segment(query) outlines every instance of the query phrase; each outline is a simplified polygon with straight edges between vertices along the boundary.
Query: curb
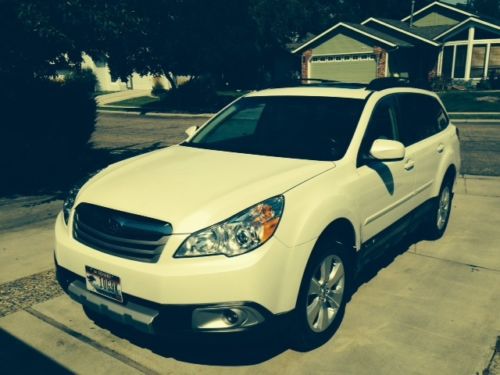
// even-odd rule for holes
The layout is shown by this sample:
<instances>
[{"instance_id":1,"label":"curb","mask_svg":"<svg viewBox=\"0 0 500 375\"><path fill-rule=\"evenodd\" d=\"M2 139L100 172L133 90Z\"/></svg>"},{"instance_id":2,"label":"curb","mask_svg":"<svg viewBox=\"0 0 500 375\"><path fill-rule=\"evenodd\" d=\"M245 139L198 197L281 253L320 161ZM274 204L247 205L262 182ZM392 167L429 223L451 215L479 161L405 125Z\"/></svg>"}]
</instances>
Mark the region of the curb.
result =
<instances>
[{"instance_id":1,"label":"curb","mask_svg":"<svg viewBox=\"0 0 500 375\"><path fill-rule=\"evenodd\" d=\"M152 112L142 112L137 110L133 110L132 108L124 107L119 107L125 110L115 110L101 109L103 108L97 110L98 113L110 113L131 115L140 116L164 117L168 118L185 117L205 118L209 118L215 115L215 113L203 113L199 114L179 113L174 113Z\"/></svg>"},{"instance_id":2,"label":"curb","mask_svg":"<svg viewBox=\"0 0 500 375\"><path fill-rule=\"evenodd\" d=\"M452 118L450 119L452 123L500 123L500 118L498 119L456 119Z\"/></svg>"}]
</instances>

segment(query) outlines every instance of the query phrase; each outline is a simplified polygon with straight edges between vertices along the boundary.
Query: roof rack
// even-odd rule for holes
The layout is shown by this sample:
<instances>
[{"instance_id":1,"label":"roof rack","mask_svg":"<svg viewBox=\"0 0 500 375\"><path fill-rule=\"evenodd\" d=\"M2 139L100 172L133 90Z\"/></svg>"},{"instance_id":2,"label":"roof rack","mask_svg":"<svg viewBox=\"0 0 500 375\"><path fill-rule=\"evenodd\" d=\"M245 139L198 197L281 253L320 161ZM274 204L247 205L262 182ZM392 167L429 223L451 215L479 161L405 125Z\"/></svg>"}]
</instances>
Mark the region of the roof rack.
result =
<instances>
[{"instance_id":1,"label":"roof rack","mask_svg":"<svg viewBox=\"0 0 500 375\"><path fill-rule=\"evenodd\" d=\"M304 78L299 80L301 85L307 85L325 87L349 88L364 88L368 85L362 83L350 82L345 82L341 81L324 79L312 78Z\"/></svg>"},{"instance_id":2,"label":"roof rack","mask_svg":"<svg viewBox=\"0 0 500 375\"><path fill-rule=\"evenodd\" d=\"M394 77L387 77L383 78L377 78L373 80L366 86L366 90L374 91L378 91L391 88L404 87L418 88L423 89L430 90L431 88L429 82L425 81L410 81L409 79Z\"/></svg>"}]
</instances>

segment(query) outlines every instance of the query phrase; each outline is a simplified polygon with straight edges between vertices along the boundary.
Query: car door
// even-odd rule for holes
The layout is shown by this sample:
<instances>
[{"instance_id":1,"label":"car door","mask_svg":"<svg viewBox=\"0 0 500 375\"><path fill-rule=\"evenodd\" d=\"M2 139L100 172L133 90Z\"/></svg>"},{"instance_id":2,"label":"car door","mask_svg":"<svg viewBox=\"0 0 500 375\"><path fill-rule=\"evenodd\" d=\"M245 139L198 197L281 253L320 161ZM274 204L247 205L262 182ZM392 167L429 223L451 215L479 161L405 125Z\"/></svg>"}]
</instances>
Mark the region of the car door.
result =
<instances>
[{"instance_id":1,"label":"car door","mask_svg":"<svg viewBox=\"0 0 500 375\"><path fill-rule=\"evenodd\" d=\"M397 94L397 100L399 109L398 124L398 128L401 142L405 145L406 149L407 161L414 171L415 179L415 186L414 195L411 200L414 209L431 197L432 188L435 183L440 183L440 181L435 181L436 173L440 163L446 143L444 137L446 136L440 131L446 127L448 120L446 115L443 109L436 99L429 95L413 93Z\"/></svg>"},{"instance_id":2,"label":"car door","mask_svg":"<svg viewBox=\"0 0 500 375\"><path fill-rule=\"evenodd\" d=\"M369 151L375 139L385 139L398 140L397 115L394 96L390 95L382 98L376 105L373 111L358 154L357 171L358 182L354 188L358 198L361 220L361 229L362 241L364 242L388 227L410 211L411 207L408 202L411 197L414 187L414 173L412 168L407 168L407 159L391 161L380 161L370 157Z\"/></svg>"}]
</instances>

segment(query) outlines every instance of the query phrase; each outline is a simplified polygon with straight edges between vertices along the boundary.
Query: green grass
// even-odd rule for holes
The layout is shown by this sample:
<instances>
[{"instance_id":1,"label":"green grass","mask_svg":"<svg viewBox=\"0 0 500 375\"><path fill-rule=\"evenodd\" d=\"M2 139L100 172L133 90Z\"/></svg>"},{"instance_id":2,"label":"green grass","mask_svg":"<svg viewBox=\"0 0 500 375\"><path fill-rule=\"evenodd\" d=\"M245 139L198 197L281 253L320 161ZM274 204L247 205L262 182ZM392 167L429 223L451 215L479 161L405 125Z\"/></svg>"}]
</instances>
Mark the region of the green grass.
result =
<instances>
[{"instance_id":1,"label":"green grass","mask_svg":"<svg viewBox=\"0 0 500 375\"><path fill-rule=\"evenodd\" d=\"M488 120L497 120L500 124L500 115L494 114L449 114L451 119L461 119Z\"/></svg>"},{"instance_id":2,"label":"green grass","mask_svg":"<svg viewBox=\"0 0 500 375\"><path fill-rule=\"evenodd\" d=\"M95 91L93 95L94 97L107 94L114 93L117 91Z\"/></svg>"},{"instance_id":3,"label":"green grass","mask_svg":"<svg viewBox=\"0 0 500 375\"><path fill-rule=\"evenodd\" d=\"M138 97L124 100L112 103L109 104L115 106L131 107L135 107L142 108L142 107L159 101L159 98L155 97L147 96L140 96L142 97Z\"/></svg>"},{"instance_id":4,"label":"green grass","mask_svg":"<svg viewBox=\"0 0 500 375\"><path fill-rule=\"evenodd\" d=\"M448 112L500 112L500 91L447 91L438 93L445 105Z\"/></svg>"}]
</instances>

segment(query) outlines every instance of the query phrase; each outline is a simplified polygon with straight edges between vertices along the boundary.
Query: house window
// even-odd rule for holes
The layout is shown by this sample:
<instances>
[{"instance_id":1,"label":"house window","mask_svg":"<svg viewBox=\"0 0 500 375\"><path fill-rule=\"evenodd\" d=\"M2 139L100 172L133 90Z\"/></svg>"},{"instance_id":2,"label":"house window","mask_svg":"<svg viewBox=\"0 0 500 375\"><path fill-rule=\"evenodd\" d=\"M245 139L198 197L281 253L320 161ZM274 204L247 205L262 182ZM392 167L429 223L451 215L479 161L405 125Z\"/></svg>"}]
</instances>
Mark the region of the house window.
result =
<instances>
[{"instance_id":1,"label":"house window","mask_svg":"<svg viewBox=\"0 0 500 375\"><path fill-rule=\"evenodd\" d=\"M368 54L346 54L344 55L340 55L318 56L313 56L310 61L314 63L320 63L329 62L329 63L358 61L363 60L374 60L376 55Z\"/></svg>"},{"instance_id":2,"label":"house window","mask_svg":"<svg viewBox=\"0 0 500 375\"><path fill-rule=\"evenodd\" d=\"M455 62L455 68L453 77L456 78L465 78L465 73L467 54L467 46L465 45L461 45L456 47Z\"/></svg>"},{"instance_id":3,"label":"house window","mask_svg":"<svg viewBox=\"0 0 500 375\"><path fill-rule=\"evenodd\" d=\"M495 74L500 74L500 44L492 44L490 48L490 52L488 66L488 76L490 77Z\"/></svg>"},{"instance_id":4,"label":"house window","mask_svg":"<svg viewBox=\"0 0 500 375\"><path fill-rule=\"evenodd\" d=\"M486 45L476 45L473 49L472 56L471 67L470 78L481 78L484 76L484 72L486 52Z\"/></svg>"},{"instance_id":5,"label":"house window","mask_svg":"<svg viewBox=\"0 0 500 375\"><path fill-rule=\"evenodd\" d=\"M452 46L448 46L444 48L443 53L442 74L442 76L446 78L451 78L452 76L453 60L453 55L454 55L453 51L454 47Z\"/></svg>"}]
</instances>

